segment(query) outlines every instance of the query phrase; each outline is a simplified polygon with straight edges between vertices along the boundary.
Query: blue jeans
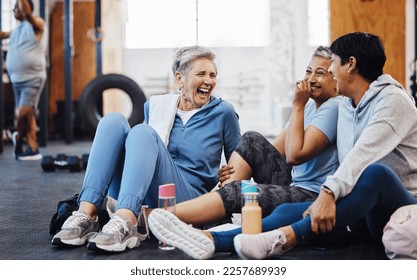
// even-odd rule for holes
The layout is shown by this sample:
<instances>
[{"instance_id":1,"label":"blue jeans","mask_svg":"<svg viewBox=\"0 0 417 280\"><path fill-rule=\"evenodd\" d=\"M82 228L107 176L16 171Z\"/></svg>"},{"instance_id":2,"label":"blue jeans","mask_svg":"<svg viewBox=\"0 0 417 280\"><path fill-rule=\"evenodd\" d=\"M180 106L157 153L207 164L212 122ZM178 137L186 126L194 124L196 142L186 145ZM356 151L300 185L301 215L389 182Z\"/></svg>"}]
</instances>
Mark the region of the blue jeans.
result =
<instances>
[{"instance_id":1,"label":"blue jeans","mask_svg":"<svg viewBox=\"0 0 417 280\"><path fill-rule=\"evenodd\" d=\"M131 129L126 118L121 113L111 113L102 118L99 123L89 156L89 160L81 192L78 201L87 201L93 204L98 208L102 208L108 194L117 200L116 210L123 208L131 210L135 215L139 215L142 203L152 208L158 207L158 191L159 185L173 182L176 186L176 196L177 202L188 200L196 197L202 194L189 184L172 158L166 147L156 131L147 124L138 124Z\"/></svg>"},{"instance_id":2,"label":"blue jeans","mask_svg":"<svg viewBox=\"0 0 417 280\"><path fill-rule=\"evenodd\" d=\"M380 241L382 237L383 228L389 220L391 215L400 207L411 204L417 204L417 198L408 192L396 173L386 166L381 164L376 163L367 167L362 174L351 193L337 201L336 206L336 228L329 233L316 235L311 230L311 222L310 215L303 219L302 214L313 202L289 203L283 204L279 206L268 216L262 220L262 231L265 232L289 225L294 229L298 243L311 240L318 241L322 238L323 239L343 240L342 235L346 226L357 224L361 219L365 219L367 227L370 233L375 239ZM217 252L229 252L234 251L233 239L237 234L241 233L241 228L223 232L211 232Z\"/></svg>"}]
</instances>

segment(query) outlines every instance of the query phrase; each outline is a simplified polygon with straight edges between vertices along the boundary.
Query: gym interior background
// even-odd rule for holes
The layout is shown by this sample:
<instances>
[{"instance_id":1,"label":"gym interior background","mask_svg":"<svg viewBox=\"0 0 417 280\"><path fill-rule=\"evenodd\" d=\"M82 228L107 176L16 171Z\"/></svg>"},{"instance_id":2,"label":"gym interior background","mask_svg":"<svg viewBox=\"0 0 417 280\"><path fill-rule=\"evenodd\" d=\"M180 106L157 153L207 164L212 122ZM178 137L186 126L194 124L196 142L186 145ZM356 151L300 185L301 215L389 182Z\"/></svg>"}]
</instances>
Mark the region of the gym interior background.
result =
<instances>
[{"instance_id":1,"label":"gym interior background","mask_svg":"<svg viewBox=\"0 0 417 280\"><path fill-rule=\"evenodd\" d=\"M44 17L49 27L49 78L41 109L45 116L40 137L41 147L46 146L48 140L63 140L70 145L74 139L91 137L95 120L112 111L120 111L129 116L133 113L140 115L142 103L153 94L160 94L175 90L170 69L172 55L179 46L199 44L214 48L218 56L219 72L219 82L214 94L231 102L240 116L242 131L255 130L272 137L277 134L286 122L290 109L293 82L302 77L313 50L320 44L327 45L335 38L347 32L359 30L377 33L384 39L388 57L385 70L410 89L415 68L414 37L414 0L389 1L355 0L178 0L174 1L166 0L143 1L133 0L34 0L36 13ZM6 73L3 69L3 108L0 113L0 129L13 129L13 101ZM15 0L2 0L2 30L8 30L16 24L11 12ZM107 79L103 78L85 94L86 87L101 75L118 74L127 78L134 88L120 89L126 83L114 77L117 84L102 85ZM129 91L139 91L140 97L133 100ZM3 58L7 53L7 41L2 41ZM142 117L132 116L132 123L141 121ZM2 139L7 143L7 132Z\"/></svg>"},{"instance_id":2,"label":"gym interior background","mask_svg":"<svg viewBox=\"0 0 417 280\"><path fill-rule=\"evenodd\" d=\"M44 17L49 28L48 77L47 86L41 98L39 121L40 151L43 155L61 153L81 155L89 152L95 123L103 115L112 111L122 111L133 123L140 122L144 100L155 94L161 94L175 90L170 69L173 54L180 46L198 44L210 46L216 51L218 58L219 80L214 94L231 102L239 114L242 131L255 130L267 136L274 137L281 130L289 115L294 81L302 77L313 50L319 45L326 45L342 34L358 30L379 34L384 40L388 58L385 71L391 74L411 92L416 89L415 0L174 0L34 0L35 13ZM157 250L154 243L146 243L137 250L133 250L117 255L97 255L88 253L86 247L79 250L51 250L48 228L58 202L79 192L84 174L57 170L55 174L43 172L38 162L18 162L13 157L9 131L13 129L13 100L3 62L3 74L0 83L0 130L2 134L0 145L0 259L188 259L185 255L177 251L165 254ZM385 259L383 249L367 243L328 250L305 248L293 250L285 257L291 259ZM16 24L11 13L15 0L1 0L1 29L8 30ZM7 52L7 40L2 40L3 59ZM238 256L220 256L219 259L234 258Z\"/></svg>"}]
</instances>

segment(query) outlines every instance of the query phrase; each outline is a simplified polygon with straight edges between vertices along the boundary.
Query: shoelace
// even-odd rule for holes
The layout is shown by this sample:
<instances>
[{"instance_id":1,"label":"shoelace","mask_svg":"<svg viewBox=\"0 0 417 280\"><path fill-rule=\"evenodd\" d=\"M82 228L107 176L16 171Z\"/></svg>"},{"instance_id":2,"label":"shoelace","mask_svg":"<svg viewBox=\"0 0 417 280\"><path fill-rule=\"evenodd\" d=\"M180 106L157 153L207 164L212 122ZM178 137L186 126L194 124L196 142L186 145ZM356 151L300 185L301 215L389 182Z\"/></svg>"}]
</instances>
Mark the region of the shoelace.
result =
<instances>
[{"instance_id":1,"label":"shoelace","mask_svg":"<svg viewBox=\"0 0 417 280\"><path fill-rule=\"evenodd\" d=\"M275 248L276 248L277 244L279 246L281 244L280 239L279 237L275 238L274 238L273 242L270 247L269 249L268 247L269 253L273 253Z\"/></svg>"},{"instance_id":2,"label":"shoelace","mask_svg":"<svg viewBox=\"0 0 417 280\"><path fill-rule=\"evenodd\" d=\"M274 238L270 248L268 248L269 250L269 255L278 253L279 254L280 254L289 250L289 249L284 250L282 248L286 242L286 238L280 235L276 235L278 236L274 236Z\"/></svg>"},{"instance_id":3,"label":"shoelace","mask_svg":"<svg viewBox=\"0 0 417 280\"><path fill-rule=\"evenodd\" d=\"M119 232L119 229L123 227L124 233L127 233L129 230L127 226L127 222L118 216L115 215L103 228L102 231L103 233L112 234L115 232Z\"/></svg>"},{"instance_id":4,"label":"shoelace","mask_svg":"<svg viewBox=\"0 0 417 280\"><path fill-rule=\"evenodd\" d=\"M88 216L77 211L74 211L70 217L65 221L62 227L62 229L72 228L76 226L82 221L86 220L90 220L90 218Z\"/></svg>"}]
</instances>

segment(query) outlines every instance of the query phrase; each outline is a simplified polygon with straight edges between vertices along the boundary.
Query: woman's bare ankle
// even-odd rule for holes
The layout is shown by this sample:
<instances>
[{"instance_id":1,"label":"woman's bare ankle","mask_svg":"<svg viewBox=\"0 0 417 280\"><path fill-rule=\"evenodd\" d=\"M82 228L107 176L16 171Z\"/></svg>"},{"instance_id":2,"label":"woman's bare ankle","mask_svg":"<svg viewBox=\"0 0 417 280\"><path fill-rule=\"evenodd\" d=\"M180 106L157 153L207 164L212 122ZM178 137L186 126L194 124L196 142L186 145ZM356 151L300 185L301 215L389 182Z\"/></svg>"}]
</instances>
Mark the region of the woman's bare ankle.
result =
<instances>
[{"instance_id":1,"label":"woman's bare ankle","mask_svg":"<svg viewBox=\"0 0 417 280\"><path fill-rule=\"evenodd\" d=\"M205 230L201 230L201 233L205 235L214 243L214 241L213 237L210 232Z\"/></svg>"},{"instance_id":2,"label":"woman's bare ankle","mask_svg":"<svg viewBox=\"0 0 417 280\"><path fill-rule=\"evenodd\" d=\"M85 201L81 201L80 204L78 211L79 212L86 215L90 217L91 219L96 220L98 215L98 211L94 204Z\"/></svg>"},{"instance_id":3,"label":"woman's bare ankle","mask_svg":"<svg viewBox=\"0 0 417 280\"><path fill-rule=\"evenodd\" d=\"M286 227L279 228L285 235L287 241L286 242L284 246L282 247L284 250L289 249L297 245L297 241L295 233L292 227L290 226L284 226Z\"/></svg>"}]
</instances>

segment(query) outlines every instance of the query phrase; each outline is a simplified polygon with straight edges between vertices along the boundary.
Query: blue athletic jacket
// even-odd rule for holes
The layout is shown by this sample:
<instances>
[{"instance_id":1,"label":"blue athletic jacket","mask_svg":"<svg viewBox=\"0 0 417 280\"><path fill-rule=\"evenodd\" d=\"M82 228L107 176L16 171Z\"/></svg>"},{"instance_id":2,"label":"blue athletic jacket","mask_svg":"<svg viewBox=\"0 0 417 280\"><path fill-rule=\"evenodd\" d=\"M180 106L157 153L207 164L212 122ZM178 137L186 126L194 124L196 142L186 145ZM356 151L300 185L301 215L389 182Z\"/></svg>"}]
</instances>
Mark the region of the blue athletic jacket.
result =
<instances>
[{"instance_id":1,"label":"blue athletic jacket","mask_svg":"<svg viewBox=\"0 0 417 280\"><path fill-rule=\"evenodd\" d=\"M178 167L182 170L184 175L190 184L203 193L210 191L218 182L218 171L220 164L223 150L227 161L239 141L241 135L238 116L231 104L220 98L216 98L212 96L210 102L194 115L191 118L184 126L180 117L176 115L169 139L168 150ZM145 122L148 123L149 117L149 101L144 104Z\"/></svg>"}]
</instances>

